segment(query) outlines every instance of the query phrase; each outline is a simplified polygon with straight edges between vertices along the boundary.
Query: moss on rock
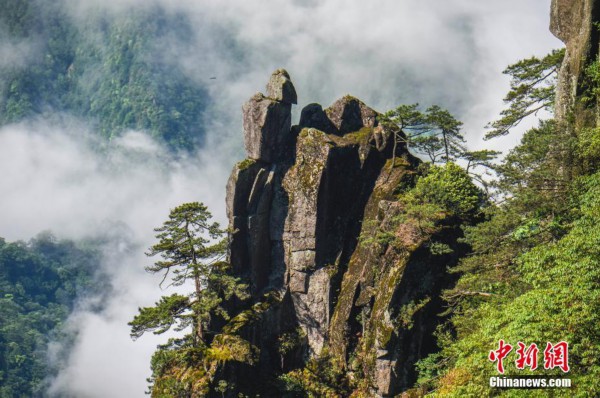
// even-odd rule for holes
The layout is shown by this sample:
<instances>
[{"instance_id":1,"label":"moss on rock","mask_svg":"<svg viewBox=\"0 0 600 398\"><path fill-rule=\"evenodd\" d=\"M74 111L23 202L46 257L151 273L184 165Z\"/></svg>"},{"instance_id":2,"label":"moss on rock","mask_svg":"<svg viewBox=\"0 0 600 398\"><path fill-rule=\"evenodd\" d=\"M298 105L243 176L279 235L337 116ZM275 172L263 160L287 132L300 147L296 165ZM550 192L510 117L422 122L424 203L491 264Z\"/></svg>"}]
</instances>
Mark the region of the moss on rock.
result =
<instances>
[{"instance_id":1,"label":"moss on rock","mask_svg":"<svg viewBox=\"0 0 600 398\"><path fill-rule=\"evenodd\" d=\"M247 169L256 163L256 160L248 158L238 162L236 166L239 171L243 171Z\"/></svg>"}]
</instances>

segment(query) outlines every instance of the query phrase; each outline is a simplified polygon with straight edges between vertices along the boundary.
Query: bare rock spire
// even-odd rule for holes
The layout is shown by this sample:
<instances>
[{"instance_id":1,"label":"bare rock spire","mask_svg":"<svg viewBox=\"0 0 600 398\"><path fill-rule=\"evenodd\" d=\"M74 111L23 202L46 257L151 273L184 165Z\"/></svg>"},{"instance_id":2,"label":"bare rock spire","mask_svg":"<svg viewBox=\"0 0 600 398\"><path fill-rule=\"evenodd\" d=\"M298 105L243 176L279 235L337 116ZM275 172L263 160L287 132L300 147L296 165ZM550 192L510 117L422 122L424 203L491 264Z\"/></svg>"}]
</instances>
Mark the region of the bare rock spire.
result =
<instances>
[{"instance_id":1,"label":"bare rock spire","mask_svg":"<svg viewBox=\"0 0 600 398\"><path fill-rule=\"evenodd\" d=\"M273 72L267 85L266 88L267 97L288 104L297 104L297 95L294 86L291 81L288 72L284 69L280 68Z\"/></svg>"},{"instance_id":2,"label":"bare rock spire","mask_svg":"<svg viewBox=\"0 0 600 398\"><path fill-rule=\"evenodd\" d=\"M267 96L259 92L243 105L243 123L245 148L249 159L258 160L270 163L278 160L278 156L287 152L288 147L293 144L291 138L291 105L297 103L297 95L288 73L283 69L278 69L272 74L267 86Z\"/></svg>"}]
</instances>

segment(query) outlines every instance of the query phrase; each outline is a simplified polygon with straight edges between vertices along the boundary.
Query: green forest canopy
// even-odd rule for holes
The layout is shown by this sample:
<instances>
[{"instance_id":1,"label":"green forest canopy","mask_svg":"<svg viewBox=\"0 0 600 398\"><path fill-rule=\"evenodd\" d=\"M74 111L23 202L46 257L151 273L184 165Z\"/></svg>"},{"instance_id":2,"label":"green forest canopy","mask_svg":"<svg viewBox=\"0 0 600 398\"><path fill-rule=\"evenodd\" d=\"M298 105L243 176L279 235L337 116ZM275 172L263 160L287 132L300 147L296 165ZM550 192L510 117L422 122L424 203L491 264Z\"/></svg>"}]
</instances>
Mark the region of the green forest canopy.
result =
<instances>
[{"instance_id":1,"label":"green forest canopy","mask_svg":"<svg viewBox=\"0 0 600 398\"><path fill-rule=\"evenodd\" d=\"M128 129L136 129L145 131L174 150L190 150L202 142L202 116L206 101L206 93L203 87L186 77L182 70L164 54L166 37L173 36L182 44L191 38L188 21L181 15L166 15L158 9L134 11L124 15L115 16L100 12L77 22L68 14L62 2L50 2L39 0L0 0L0 34L12 43L30 43L35 50L26 55L27 62L10 64L0 67L0 126L51 112L71 114L91 122L102 137L108 140L118 136Z\"/></svg>"},{"instance_id":2,"label":"green forest canopy","mask_svg":"<svg viewBox=\"0 0 600 398\"><path fill-rule=\"evenodd\" d=\"M55 370L48 364L47 349L49 341L66 341L67 336L63 326L68 316L73 310L76 300L86 295L106 294L108 287L107 281L97 274L100 266L101 255L96 243L90 242L77 244L71 241L60 241L48 233L43 233L26 243L21 241L10 243L0 237L0 397L6 398L42 396L47 387L47 379Z\"/></svg>"}]
</instances>

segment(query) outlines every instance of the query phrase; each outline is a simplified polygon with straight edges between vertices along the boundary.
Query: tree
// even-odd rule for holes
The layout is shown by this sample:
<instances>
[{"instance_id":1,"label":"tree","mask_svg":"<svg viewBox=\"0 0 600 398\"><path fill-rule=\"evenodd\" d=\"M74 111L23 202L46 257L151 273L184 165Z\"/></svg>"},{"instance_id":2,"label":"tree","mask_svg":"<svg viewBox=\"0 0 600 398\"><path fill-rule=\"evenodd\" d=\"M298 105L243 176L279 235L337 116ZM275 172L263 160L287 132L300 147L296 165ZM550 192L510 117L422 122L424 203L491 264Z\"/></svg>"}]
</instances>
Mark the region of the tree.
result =
<instances>
[{"instance_id":1,"label":"tree","mask_svg":"<svg viewBox=\"0 0 600 398\"><path fill-rule=\"evenodd\" d=\"M426 155L434 165L439 158L443 158L445 163L459 158L465 150L464 145L464 138L461 132L462 123L455 118L446 110L436 105L430 107L424 112L420 112L418 103L409 105L401 105L395 109L391 110L380 116L380 121L384 128L394 132L394 156L398 142L402 142L413 148L419 153Z\"/></svg>"},{"instance_id":2,"label":"tree","mask_svg":"<svg viewBox=\"0 0 600 398\"><path fill-rule=\"evenodd\" d=\"M159 346L152 359L151 393L155 396L175 396L196 397L205 396L221 364L229 360L251 363L256 355L256 348L236 334L236 330L228 326L228 321L240 323L236 316L232 320L229 313L231 300L234 296L243 301L248 297L247 286L230 273L230 265L223 260L227 250L227 241L223 238L224 232L217 223L210 223L211 215L206 206L197 202L183 204L171 210L169 217L160 228L156 228L158 243L152 246L146 254L150 256L160 255L160 260L145 269L150 272L162 274L161 286L170 275L169 285L183 285L189 282L193 287L191 292L186 295L177 293L163 297L152 307L140 308L138 313L130 323L132 339L138 338L146 332L161 334L173 328L180 332L191 326L191 332L180 338L171 338L167 344Z\"/></svg>"},{"instance_id":3,"label":"tree","mask_svg":"<svg viewBox=\"0 0 600 398\"><path fill-rule=\"evenodd\" d=\"M170 211L168 220L160 227L155 229L159 242L151 247L146 254L150 256L160 255L162 259L145 269L152 273L163 273L162 285L171 273L171 285L181 285L188 281L192 281L194 285L193 293L186 296L175 294L163 298L153 307L143 308L130 324L132 337L137 338L147 331L152 331L156 334L164 333L176 324L179 331L191 325L196 343L205 342L205 333L210 324L211 318L215 314L225 319L229 319L229 315L222 305L223 300L228 300L234 295L241 299L247 298L246 287L239 280L228 273L229 265L222 260L226 251L226 240L222 239L224 232L217 223L210 223L211 214L202 203L194 202L183 204Z\"/></svg>"},{"instance_id":4,"label":"tree","mask_svg":"<svg viewBox=\"0 0 600 398\"><path fill-rule=\"evenodd\" d=\"M510 106L501 112L501 118L487 125L492 129L486 135L486 139L505 135L527 117L541 110L551 111L554 104L555 94L555 83L559 68L564 57L564 49L554 50L542 58L533 57L525 59L507 67L503 73L511 76L510 90L503 101Z\"/></svg>"},{"instance_id":5,"label":"tree","mask_svg":"<svg viewBox=\"0 0 600 398\"><path fill-rule=\"evenodd\" d=\"M466 151L463 153L463 157L467 162L466 168L467 173L470 173L471 169L481 166L492 169L494 168L492 161L496 159L501 153L500 151L489 150L485 150L471 151Z\"/></svg>"},{"instance_id":6,"label":"tree","mask_svg":"<svg viewBox=\"0 0 600 398\"><path fill-rule=\"evenodd\" d=\"M419 103L407 105L401 105L394 109L387 112L379 117L379 121L385 129L393 132L394 138L393 155L392 168L395 162L395 157L398 143L409 143L410 139L426 133L428 129L425 123L423 114L418 109Z\"/></svg>"},{"instance_id":7,"label":"tree","mask_svg":"<svg viewBox=\"0 0 600 398\"><path fill-rule=\"evenodd\" d=\"M419 152L426 155L430 160L432 164L435 164L440 156L443 154L444 146L444 142L441 138L436 135L429 134L420 136L412 137L410 141L410 146Z\"/></svg>"},{"instance_id":8,"label":"tree","mask_svg":"<svg viewBox=\"0 0 600 398\"><path fill-rule=\"evenodd\" d=\"M484 177L485 176L492 177L490 170L494 171L496 167L492 162L502 153L498 151L483 149L485 150L470 151L466 151L462 154L462 158L467 161L465 169L468 175L480 184L483 188L485 190L486 196L490 196L489 188L490 184L489 179ZM481 173L474 170L482 166L485 170Z\"/></svg>"},{"instance_id":9,"label":"tree","mask_svg":"<svg viewBox=\"0 0 600 398\"><path fill-rule=\"evenodd\" d=\"M465 141L461 131L462 123L453 117L447 110L443 109L436 105L434 105L426 110L426 123L433 128L435 138L435 136L439 137L443 145L445 163L460 157L465 150L464 145Z\"/></svg>"},{"instance_id":10,"label":"tree","mask_svg":"<svg viewBox=\"0 0 600 398\"><path fill-rule=\"evenodd\" d=\"M450 162L442 166L431 166L426 176L420 178L414 188L405 197L410 202L418 204L436 204L447 216L468 219L477 213L483 201L482 193L473 182L465 170L454 163Z\"/></svg>"}]
</instances>

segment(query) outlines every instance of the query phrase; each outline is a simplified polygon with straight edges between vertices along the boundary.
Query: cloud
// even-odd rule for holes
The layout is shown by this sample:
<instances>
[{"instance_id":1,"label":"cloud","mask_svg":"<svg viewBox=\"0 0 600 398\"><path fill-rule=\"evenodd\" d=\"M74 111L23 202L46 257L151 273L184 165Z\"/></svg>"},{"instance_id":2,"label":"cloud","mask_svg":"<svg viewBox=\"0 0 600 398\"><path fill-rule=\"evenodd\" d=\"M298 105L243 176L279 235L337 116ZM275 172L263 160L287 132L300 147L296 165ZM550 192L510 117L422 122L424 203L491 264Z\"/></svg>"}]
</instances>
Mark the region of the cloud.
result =
<instances>
[{"instance_id":1,"label":"cloud","mask_svg":"<svg viewBox=\"0 0 600 398\"><path fill-rule=\"evenodd\" d=\"M4 171L0 184L0 196L3 202L0 212L3 228L2 235L8 239L27 239L43 229L51 228L64 237L74 238L90 234L105 222L119 220L131 227L136 234L143 236L163 221L170 208L184 201L199 200L206 202L223 219L223 189L226 183L227 173L224 163L209 153L175 159L146 135L139 132L129 132L106 148L103 155L98 153L98 144L82 126L76 131L64 130L64 126L47 125L42 119L32 123L6 126L0 130L0 169Z\"/></svg>"},{"instance_id":2,"label":"cloud","mask_svg":"<svg viewBox=\"0 0 600 398\"><path fill-rule=\"evenodd\" d=\"M170 58L186 65L190 77L202 79L212 73L224 74L215 83L214 95L219 98L245 98L255 91L262 89L267 76L276 67L285 67L290 72L299 94L300 106L316 101L327 105L348 92L357 96L377 109L386 110L400 103L420 102L425 105L436 103L449 108L465 120L469 133L479 136L486 122L494 118L502 105L501 101L509 82L500 73L508 64L533 54L541 55L562 44L547 31L550 1L524 2L515 0L479 2L460 0L439 2L412 0L387 0L349 3L342 0L317 2L279 1L259 3L239 1L224 2L212 1L190 2L164 2L163 6L172 11L185 10L195 29L196 35L192 46L199 51L182 51ZM239 106L232 107L236 116Z\"/></svg>"},{"instance_id":3,"label":"cloud","mask_svg":"<svg viewBox=\"0 0 600 398\"><path fill-rule=\"evenodd\" d=\"M157 344L165 339L147 336L134 342L130 339L127 323L137 312L137 307L152 305L164 292L157 287L159 277L145 273L144 268L152 262L143 253L153 242L153 228L162 224L171 208L186 201L203 201L214 211L219 221L224 222L224 191L229 160L220 161L208 153L175 158L144 134L130 131L103 151L97 150L99 144L80 122L74 121L58 124L41 119L33 122L7 126L0 130L0 170L4 171L0 184L0 221L0 235L10 240L28 239L42 230L49 229L62 238L94 237L109 234L113 237L104 251L103 272L109 276L113 288L99 312L83 301L66 323L75 336L74 346L63 347L61 342L54 343L51 351L59 354L68 348L65 366L53 382L50 392L62 396L93 397L143 397L149 372L150 356Z\"/></svg>"},{"instance_id":4,"label":"cloud","mask_svg":"<svg viewBox=\"0 0 600 398\"><path fill-rule=\"evenodd\" d=\"M26 39L18 40L14 42L4 41L0 42L0 68L16 68L24 66L32 57L35 51L39 49L34 40ZM6 34L0 30L0 31L0 35Z\"/></svg>"},{"instance_id":5,"label":"cloud","mask_svg":"<svg viewBox=\"0 0 600 398\"><path fill-rule=\"evenodd\" d=\"M143 265L149 261L143 256L144 247L138 244L128 244L125 240L114 239L105 249L106 254L104 264L105 269L111 277L112 287L111 293L101 307L102 311L95 310L84 301L70 316L66 326L68 332L75 337L74 341L63 341L53 342L50 347L51 363L62 367L57 377L52 380L48 392L48 396L69 397L131 397L142 396L147 384L145 380L150 374L149 366L151 354L157 345L165 342L165 336L146 335L135 342L130 339L128 323L137 311L138 306L149 306L162 294L156 286L156 277L142 272Z\"/></svg>"},{"instance_id":6,"label":"cloud","mask_svg":"<svg viewBox=\"0 0 600 398\"><path fill-rule=\"evenodd\" d=\"M142 271L149 260L142 253L153 241L153 228L161 224L171 208L185 201L198 200L205 202L222 223L224 219L224 189L232 164L242 157L241 104L257 91L262 90L271 71L281 66L288 69L296 86L301 104L295 109L296 119L302 106L315 101L327 105L348 92L381 111L403 103L437 104L449 108L463 121L472 147L482 146L483 126L498 115L509 81L500 73L506 65L532 54L542 55L561 44L547 31L550 0L525 2L517 0L475 2L467 0L434 1L430 0L328 1L274 0L269 2L193 0L64 0L76 21L100 10L119 15L135 8L160 6L165 13L184 15L192 33L185 42L166 35L155 44L162 50L162 61L181 67L189 78L207 88L210 100L205 119L205 145L197 154L175 158L141 132L129 132L100 151L90 129L82 121L41 119L0 128L0 199L0 235L10 240L27 239L42 230L51 229L62 238L90 236L111 228L115 221L125 224L130 232L130 246L112 249L105 265L115 290L100 313L90 312L84 305L70 317L69 325L77 335L66 365L52 385L54 393L80 397L143 397L149 372L149 358L158 340L150 336L131 342L126 324L140 307L152 304L161 293L156 279ZM515 137L484 145L505 148L515 144ZM0 47L0 55L13 52L11 47Z\"/></svg>"},{"instance_id":7,"label":"cloud","mask_svg":"<svg viewBox=\"0 0 600 398\"><path fill-rule=\"evenodd\" d=\"M239 105L257 91L263 90L269 74L276 68L285 67L290 73L299 95L299 106L294 110L297 118L301 107L312 102L319 102L326 106L345 94L357 96L376 109L384 111L403 103L438 104L451 110L465 125L465 131L474 146L481 146L485 124L496 118L503 105L501 100L508 89L508 78L500 73L508 64L532 55L543 55L562 44L548 32L550 0L526 2L516 0L476 2L468 0L428 1L418 0L380 0L367 2L336 0L318 1L296 0L274 0L265 2L202 0L155 0L143 2L136 0L106 1L78 0L72 9L80 17L100 9L118 14L128 8L159 7L163 13L179 16L192 30L186 42L169 40L168 36L158 43L164 60L183 68L191 79L204 85L211 93L212 105L208 114L220 114L217 119L228 121L226 130L215 136L241 146ZM515 140L485 144L510 147Z\"/></svg>"}]
</instances>

